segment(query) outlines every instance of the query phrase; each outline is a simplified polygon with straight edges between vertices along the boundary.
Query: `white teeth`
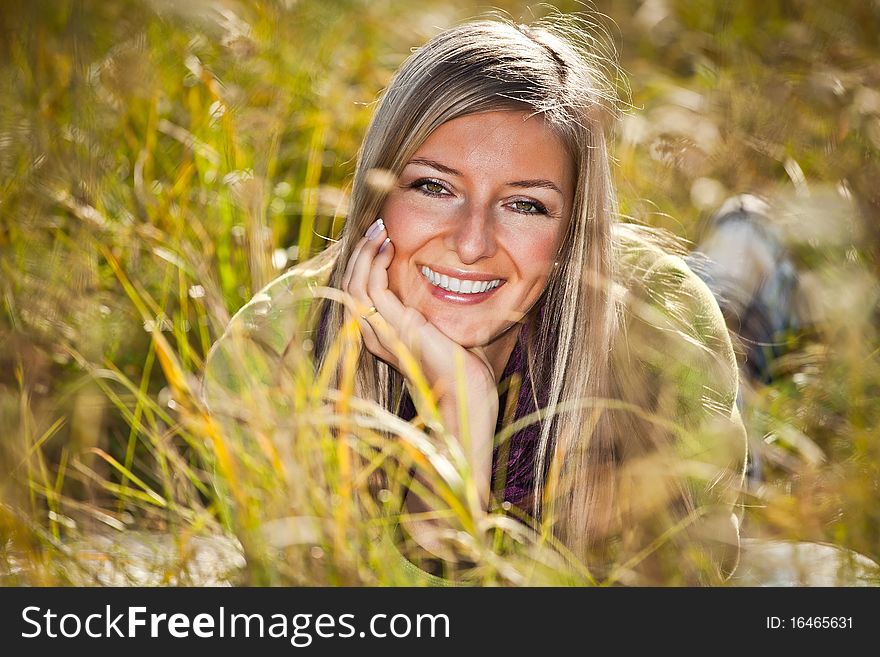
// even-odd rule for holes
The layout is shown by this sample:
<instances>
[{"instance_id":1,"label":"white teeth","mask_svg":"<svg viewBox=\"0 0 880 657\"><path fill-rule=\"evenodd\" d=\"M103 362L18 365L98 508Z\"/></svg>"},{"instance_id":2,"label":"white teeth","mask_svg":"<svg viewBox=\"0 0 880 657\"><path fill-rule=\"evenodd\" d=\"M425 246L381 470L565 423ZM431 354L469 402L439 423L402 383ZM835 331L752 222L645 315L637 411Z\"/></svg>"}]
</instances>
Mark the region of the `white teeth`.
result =
<instances>
[{"instance_id":1,"label":"white teeth","mask_svg":"<svg viewBox=\"0 0 880 657\"><path fill-rule=\"evenodd\" d=\"M464 294L472 294L481 293L497 287L502 283L502 279L497 279L490 281L478 281L470 279L462 280L435 272L426 266L422 266L421 273L433 284L447 290Z\"/></svg>"}]
</instances>

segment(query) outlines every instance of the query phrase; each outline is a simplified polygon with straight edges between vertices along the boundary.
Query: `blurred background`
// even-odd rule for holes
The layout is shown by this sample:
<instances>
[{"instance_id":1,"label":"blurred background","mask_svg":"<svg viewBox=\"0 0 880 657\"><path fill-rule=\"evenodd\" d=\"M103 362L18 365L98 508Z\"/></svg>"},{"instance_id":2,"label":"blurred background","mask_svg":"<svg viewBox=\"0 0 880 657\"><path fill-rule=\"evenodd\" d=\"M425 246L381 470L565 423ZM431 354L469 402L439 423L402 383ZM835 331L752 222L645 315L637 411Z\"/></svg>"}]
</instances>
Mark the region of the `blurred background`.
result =
<instances>
[{"instance_id":1,"label":"blurred background","mask_svg":"<svg viewBox=\"0 0 880 657\"><path fill-rule=\"evenodd\" d=\"M181 419L210 347L234 312L273 277L323 248L341 227L357 150L378 94L409 52L442 29L493 8L459 0L408 2L353 0L5 1L0 9L0 285L0 571L30 546L35 554L88 531L232 527L235 522L211 504L212 484L201 457L206 441ZM611 0L597 3L555 2L560 12L591 10L619 57L622 117L614 138L615 171L623 216L698 242L712 213L733 193L756 193L771 201L773 223L792 253L808 303L807 329L787 336L769 384L755 386L746 409L749 432L760 449L763 473L745 497L744 529L749 535L833 543L880 560L880 354L877 341L880 243L880 2L876 0ZM548 13L550 6L498 1L492 6L524 22ZM57 572L45 570L43 582L64 582Z\"/></svg>"}]
</instances>

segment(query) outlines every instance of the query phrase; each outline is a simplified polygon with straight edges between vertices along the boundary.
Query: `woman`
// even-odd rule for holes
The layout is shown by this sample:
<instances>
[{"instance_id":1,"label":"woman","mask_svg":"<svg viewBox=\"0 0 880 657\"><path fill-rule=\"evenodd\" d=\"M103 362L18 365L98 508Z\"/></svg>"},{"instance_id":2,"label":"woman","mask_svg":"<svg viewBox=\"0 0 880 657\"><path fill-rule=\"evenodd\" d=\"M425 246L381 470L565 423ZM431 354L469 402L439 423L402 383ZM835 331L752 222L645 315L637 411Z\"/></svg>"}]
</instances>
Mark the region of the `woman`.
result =
<instances>
[{"instance_id":1,"label":"woman","mask_svg":"<svg viewBox=\"0 0 880 657\"><path fill-rule=\"evenodd\" d=\"M628 563L627 571L638 582L660 581L664 551L675 556L678 582L717 581L735 564L737 530L732 508L744 471L745 441L734 403L737 377L731 344L713 296L678 257L665 253L645 231L618 224L605 133L615 98L600 56L578 48L575 33L557 24L530 27L498 21L477 21L447 30L418 50L403 64L379 103L363 144L353 184L349 214L340 241L284 279L311 273L348 297L321 301L315 314L315 355L319 368L332 350L332 339L356 323L363 343L352 382L354 393L408 420L433 418L456 440L475 485L480 514L502 505L537 530L558 539L569 553L603 572L602 563ZM415 515L437 509L431 484L417 475L406 495L403 528L426 556L454 560L447 522ZM511 438L495 445L494 436L508 427ZM330 374L336 386L344 387L344 372ZM209 364L207 398L212 400L212 376Z\"/></svg>"}]
</instances>

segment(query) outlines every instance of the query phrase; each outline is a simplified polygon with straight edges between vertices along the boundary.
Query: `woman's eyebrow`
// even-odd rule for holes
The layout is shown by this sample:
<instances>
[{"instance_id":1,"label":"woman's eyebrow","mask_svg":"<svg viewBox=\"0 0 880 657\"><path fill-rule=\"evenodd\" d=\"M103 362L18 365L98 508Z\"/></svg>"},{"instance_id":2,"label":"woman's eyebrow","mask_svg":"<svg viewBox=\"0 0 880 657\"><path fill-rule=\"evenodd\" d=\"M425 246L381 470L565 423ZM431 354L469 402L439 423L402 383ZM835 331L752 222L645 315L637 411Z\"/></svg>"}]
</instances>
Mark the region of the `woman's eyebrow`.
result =
<instances>
[{"instance_id":1,"label":"woman's eyebrow","mask_svg":"<svg viewBox=\"0 0 880 657\"><path fill-rule=\"evenodd\" d=\"M545 179L533 179L531 180L527 180L508 182L508 186L520 188L543 188L552 190L563 196L565 195L556 184L549 180Z\"/></svg>"},{"instance_id":2,"label":"woman's eyebrow","mask_svg":"<svg viewBox=\"0 0 880 657\"><path fill-rule=\"evenodd\" d=\"M427 166L446 174L457 176L462 176L461 172L453 168L436 161L424 158L413 158L406 164L419 164Z\"/></svg>"}]
</instances>

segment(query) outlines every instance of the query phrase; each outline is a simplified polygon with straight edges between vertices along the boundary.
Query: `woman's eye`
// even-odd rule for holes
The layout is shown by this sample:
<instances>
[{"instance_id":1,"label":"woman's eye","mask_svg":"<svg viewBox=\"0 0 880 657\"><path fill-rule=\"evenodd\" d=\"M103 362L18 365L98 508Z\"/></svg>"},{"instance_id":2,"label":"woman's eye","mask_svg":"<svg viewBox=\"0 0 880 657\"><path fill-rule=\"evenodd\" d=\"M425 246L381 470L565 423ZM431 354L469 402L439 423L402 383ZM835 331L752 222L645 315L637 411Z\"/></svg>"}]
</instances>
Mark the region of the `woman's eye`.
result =
<instances>
[{"instance_id":1,"label":"woman's eye","mask_svg":"<svg viewBox=\"0 0 880 657\"><path fill-rule=\"evenodd\" d=\"M420 179L413 182L411 186L429 195L434 196L446 195L448 192L444 185L436 181L427 179Z\"/></svg>"},{"instance_id":2,"label":"woman's eye","mask_svg":"<svg viewBox=\"0 0 880 657\"><path fill-rule=\"evenodd\" d=\"M541 204L536 202L523 200L519 200L511 203L510 205L515 211L527 214L547 214L547 209Z\"/></svg>"}]
</instances>

